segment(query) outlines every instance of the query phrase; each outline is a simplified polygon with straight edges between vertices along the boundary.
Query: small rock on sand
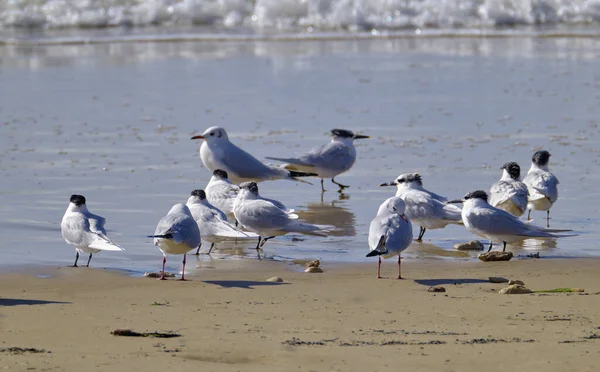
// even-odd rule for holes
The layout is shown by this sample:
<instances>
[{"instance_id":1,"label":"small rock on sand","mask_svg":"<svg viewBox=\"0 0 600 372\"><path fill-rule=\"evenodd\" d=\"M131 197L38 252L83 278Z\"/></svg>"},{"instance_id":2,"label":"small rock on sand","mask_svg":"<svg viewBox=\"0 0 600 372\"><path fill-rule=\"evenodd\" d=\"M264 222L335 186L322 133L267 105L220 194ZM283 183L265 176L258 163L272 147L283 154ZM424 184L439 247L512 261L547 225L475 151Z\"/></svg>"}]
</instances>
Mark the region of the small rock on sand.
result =
<instances>
[{"instance_id":1,"label":"small rock on sand","mask_svg":"<svg viewBox=\"0 0 600 372\"><path fill-rule=\"evenodd\" d=\"M307 267L305 270L305 272L310 273L322 273L323 271L320 267L314 266L310 267Z\"/></svg>"},{"instance_id":2,"label":"small rock on sand","mask_svg":"<svg viewBox=\"0 0 600 372\"><path fill-rule=\"evenodd\" d=\"M438 286L433 286L428 288L428 292L446 292L446 289L444 287Z\"/></svg>"},{"instance_id":3,"label":"small rock on sand","mask_svg":"<svg viewBox=\"0 0 600 372\"><path fill-rule=\"evenodd\" d=\"M532 291L523 285L519 285L517 284L515 285L511 285L507 287L500 290L499 293L502 294L528 294L533 293Z\"/></svg>"},{"instance_id":4,"label":"small rock on sand","mask_svg":"<svg viewBox=\"0 0 600 372\"><path fill-rule=\"evenodd\" d=\"M305 262L305 267L309 268L312 267L319 267L320 265L320 260L312 260L314 261L310 261L306 263Z\"/></svg>"},{"instance_id":5,"label":"small rock on sand","mask_svg":"<svg viewBox=\"0 0 600 372\"><path fill-rule=\"evenodd\" d=\"M492 251L490 252L482 253L477 256L478 258L479 259L485 262L492 261L508 261L513 258L513 253L511 252L496 251Z\"/></svg>"},{"instance_id":6,"label":"small rock on sand","mask_svg":"<svg viewBox=\"0 0 600 372\"><path fill-rule=\"evenodd\" d=\"M484 245L478 240L473 240L473 241L461 243L458 243L453 246L454 249L461 251L475 250L480 251L484 249Z\"/></svg>"},{"instance_id":7,"label":"small rock on sand","mask_svg":"<svg viewBox=\"0 0 600 372\"><path fill-rule=\"evenodd\" d=\"M161 272L145 272L144 275L146 277L154 278L158 278L161 276ZM165 272L165 277L170 277L168 278L175 277L175 274L170 272Z\"/></svg>"},{"instance_id":8,"label":"small rock on sand","mask_svg":"<svg viewBox=\"0 0 600 372\"><path fill-rule=\"evenodd\" d=\"M489 277L489 281L492 283L505 283L509 282L509 280L503 277Z\"/></svg>"},{"instance_id":9,"label":"small rock on sand","mask_svg":"<svg viewBox=\"0 0 600 372\"><path fill-rule=\"evenodd\" d=\"M508 283L509 287L511 285L519 285L524 286L524 282L523 282L520 280L510 280Z\"/></svg>"},{"instance_id":10,"label":"small rock on sand","mask_svg":"<svg viewBox=\"0 0 600 372\"><path fill-rule=\"evenodd\" d=\"M280 277L272 277L265 280L268 282L277 282L275 283L283 282L283 279Z\"/></svg>"}]
</instances>

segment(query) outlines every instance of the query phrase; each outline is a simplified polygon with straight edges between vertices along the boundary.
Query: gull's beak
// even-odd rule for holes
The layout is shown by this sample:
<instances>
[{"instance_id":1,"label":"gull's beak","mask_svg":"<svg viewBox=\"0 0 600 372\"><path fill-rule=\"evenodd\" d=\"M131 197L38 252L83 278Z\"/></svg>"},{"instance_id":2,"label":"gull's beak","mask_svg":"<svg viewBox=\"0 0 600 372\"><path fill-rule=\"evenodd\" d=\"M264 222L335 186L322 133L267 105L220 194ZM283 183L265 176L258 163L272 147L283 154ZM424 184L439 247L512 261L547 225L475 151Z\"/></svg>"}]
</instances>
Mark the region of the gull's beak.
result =
<instances>
[{"instance_id":1,"label":"gull's beak","mask_svg":"<svg viewBox=\"0 0 600 372\"><path fill-rule=\"evenodd\" d=\"M394 181L392 181L388 183L383 183L379 185L380 187L387 186L395 186L398 184Z\"/></svg>"},{"instance_id":2,"label":"gull's beak","mask_svg":"<svg viewBox=\"0 0 600 372\"><path fill-rule=\"evenodd\" d=\"M367 139L372 137L365 135L355 135L354 139Z\"/></svg>"},{"instance_id":3,"label":"gull's beak","mask_svg":"<svg viewBox=\"0 0 600 372\"><path fill-rule=\"evenodd\" d=\"M463 200L461 199L457 199L455 200L447 201L446 204L458 204L463 203Z\"/></svg>"},{"instance_id":4,"label":"gull's beak","mask_svg":"<svg viewBox=\"0 0 600 372\"><path fill-rule=\"evenodd\" d=\"M199 139L203 139L206 138L202 135L197 135L190 138L193 140Z\"/></svg>"},{"instance_id":5,"label":"gull's beak","mask_svg":"<svg viewBox=\"0 0 600 372\"><path fill-rule=\"evenodd\" d=\"M400 216L402 219L403 220L408 223L409 222L405 214L401 214Z\"/></svg>"}]
</instances>

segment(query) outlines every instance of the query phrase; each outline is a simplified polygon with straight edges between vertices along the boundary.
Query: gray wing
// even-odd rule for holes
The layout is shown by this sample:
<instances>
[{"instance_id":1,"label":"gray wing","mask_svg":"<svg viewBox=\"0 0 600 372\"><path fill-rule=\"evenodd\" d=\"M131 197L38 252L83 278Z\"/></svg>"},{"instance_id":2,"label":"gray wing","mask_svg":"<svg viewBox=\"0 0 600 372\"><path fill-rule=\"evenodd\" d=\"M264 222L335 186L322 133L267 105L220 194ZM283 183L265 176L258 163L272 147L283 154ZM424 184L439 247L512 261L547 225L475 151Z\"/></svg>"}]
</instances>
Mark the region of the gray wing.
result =
<instances>
[{"instance_id":1,"label":"gray wing","mask_svg":"<svg viewBox=\"0 0 600 372\"><path fill-rule=\"evenodd\" d=\"M373 219L370 225L368 241L369 243L369 247L371 251L376 249L382 236L385 236L385 245L388 250L392 252L397 252L402 250L409 246L412 241L412 224L408 221L404 221L399 215L389 215L385 216L378 216Z\"/></svg>"},{"instance_id":2,"label":"gray wing","mask_svg":"<svg viewBox=\"0 0 600 372\"><path fill-rule=\"evenodd\" d=\"M68 217L64 218L61 224L61 233L66 242L73 245L87 247L91 241L91 235L89 220L82 214L78 213Z\"/></svg>"},{"instance_id":3,"label":"gray wing","mask_svg":"<svg viewBox=\"0 0 600 372\"><path fill-rule=\"evenodd\" d=\"M508 181L499 181L491 186L490 191L490 205L495 206L510 200L516 205L523 210L526 209L528 197L528 188L524 183L515 181L512 182Z\"/></svg>"},{"instance_id":4,"label":"gray wing","mask_svg":"<svg viewBox=\"0 0 600 372\"><path fill-rule=\"evenodd\" d=\"M229 213L231 212L235 198L236 198L239 191L239 187L232 184L228 184L224 182L221 182L208 186L205 189L209 202L216 207Z\"/></svg>"},{"instance_id":5,"label":"gray wing","mask_svg":"<svg viewBox=\"0 0 600 372\"><path fill-rule=\"evenodd\" d=\"M241 213L239 219L242 224L256 229L267 230L279 230L286 226L289 222L291 220L286 212L269 202L264 200L250 200L252 201L247 201L238 206Z\"/></svg>"},{"instance_id":6,"label":"gray wing","mask_svg":"<svg viewBox=\"0 0 600 372\"><path fill-rule=\"evenodd\" d=\"M349 169L354 164L356 157L356 152L349 146L340 142L331 142L327 144L313 149L307 153L296 158L283 158L267 157L267 159L271 159L302 166L327 168L341 171Z\"/></svg>"},{"instance_id":7,"label":"gray wing","mask_svg":"<svg viewBox=\"0 0 600 372\"><path fill-rule=\"evenodd\" d=\"M103 217L90 213L87 215L90 225L90 230L94 232L98 232L103 234L106 235L106 231L104 226L106 221Z\"/></svg>"},{"instance_id":8,"label":"gray wing","mask_svg":"<svg viewBox=\"0 0 600 372\"><path fill-rule=\"evenodd\" d=\"M245 151L236 146L231 144L226 154L220 160L227 170L233 172L239 178L245 178L252 179L259 175L263 178L267 178L276 173L275 170L267 166Z\"/></svg>"},{"instance_id":9,"label":"gray wing","mask_svg":"<svg viewBox=\"0 0 600 372\"><path fill-rule=\"evenodd\" d=\"M559 183L558 179L550 172L542 171L537 171L533 172L529 172L526 176L523 181L529 189L530 198L533 200L543 197L547 197L553 204L558 198L558 191L557 186Z\"/></svg>"},{"instance_id":10,"label":"gray wing","mask_svg":"<svg viewBox=\"0 0 600 372\"><path fill-rule=\"evenodd\" d=\"M447 204L433 197L429 194L424 192L410 192L403 195L402 197L406 205L406 213L410 218L423 219L440 219L452 221L459 221L462 219L461 214L461 209L453 204Z\"/></svg>"},{"instance_id":11,"label":"gray wing","mask_svg":"<svg viewBox=\"0 0 600 372\"><path fill-rule=\"evenodd\" d=\"M492 235L507 236L515 235L519 236L542 237L556 237L556 235L549 233L543 228L530 224L524 223L516 217L506 211L492 207L490 208L478 208L473 213L474 215L469 218L469 222L472 227L478 230L486 232Z\"/></svg>"}]
</instances>

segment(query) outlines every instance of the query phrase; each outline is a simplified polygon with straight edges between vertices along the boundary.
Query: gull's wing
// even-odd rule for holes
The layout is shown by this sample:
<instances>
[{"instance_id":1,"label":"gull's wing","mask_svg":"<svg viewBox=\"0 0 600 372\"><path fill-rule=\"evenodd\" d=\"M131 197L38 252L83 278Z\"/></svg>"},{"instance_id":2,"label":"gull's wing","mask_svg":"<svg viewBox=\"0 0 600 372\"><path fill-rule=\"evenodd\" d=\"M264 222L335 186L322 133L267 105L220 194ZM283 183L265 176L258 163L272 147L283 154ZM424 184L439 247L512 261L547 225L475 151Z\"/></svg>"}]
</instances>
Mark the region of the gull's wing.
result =
<instances>
[{"instance_id":1,"label":"gull's wing","mask_svg":"<svg viewBox=\"0 0 600 372\"><path fill-rule=\"evenodd\" d=\"M259 179L269 178L278 173L275 169L267 166L245 151L230 142L230 144L225 151L225 155L217 160L223 165L225 170L236 175L238 178Z\"/></svg>"},{"instance_id":2,"label":"gull's wing","mask_svg":"<svg viewBox=\"0 0 600 372\"><path fill-rule=\"evenodd\" d=\"M195 248L200 244L200 233L195 220L190 216L183 213L171 213L173 214L168 214L160 220L155 231L154 235L160 235L171 234L172 238L175 243L184 243L190 247ZM155 237L155 244L157 243L157 239Z\"/></svg>"},{"instance_id":3,"label":"gull's wing","mask_svg":"<svg viewBox=\"0 0 600 372\"><path fill-rule=\"evenodd\" d=\"M78 247L87 247L101 250L116 251L123 251L124 249L107 238L105 234L90 229L90 222L87 217L81 213L76 213L72 215L64 218L61 224L61 232L64 239L68 243Z\"/></svg>"},{"instance_id":4,"label":"gull's wing","mask_svg":"<svg viewBox=\"0 0 600 372\"><path fill-rule=\"evenodd\" d=\"M373 219L370 225L368 241L370 250L372 251L377 249L383 236L385 246L389 253L396 253L403 250L411 244L413 236L412 235L412 224L408 221L403 220L398 214L391 214L393 215L378 216Z\"/></svg>"},{"instance_id":5,"label":"gull's wing","mask_svg":"<svg viewBox=\"0 0 600 372\"><path fill-rule=\"evenodd\" d=\"M558 179L551 173L541 170L537 170L533 171L529 171L523 181L529 188L529 197L532 201L546 197L553 203L558 199L558 191L557 186L559 183Z\"/></svg>"},{"instance_id":6,"label":"gull's wing","mask_svg":"<svg viewBox=\"0 0 600 372\"><path fill-rule=\"evenodd\" d=\"M91 213L87 214L87 215L90 225L90 230L94 232L99 232L105 235L106 235L106 231L104 227L106 220L102 217Z\"/></svg>"},{"instance_id":7,"label":"gull's wing","mask_svg":"<svg viewBox=\"0 0 600 372\"><path fill-rule=\"evenodd\" d=\"M505 211L491 206L488 208L477 208L473 210L472 215L468 217L470 225L475 229L486 232L491 235L504 236L514 236L541 237L557 237L557 235L551 233L545 229L528 223L524 223L516 217Z\"/></svg>"},{"instance_id":8,"label":"gull's wing","mask_svg":"<svg viewBox=\"0 0 600 372\"><path fill-rule=\"evenodd\" d=\"M510 200L522 210L526 210L528 198L528 188L524 183L516 181L499 181L492 185L490 189L490 200L489 205L496 206Z\"/></svg>"},{"instance_id":9,"label":"gull's wing","mask_svg":"<svg viewBox=\"0 0 600 372\"><path fill-rule=\"evenodd\" d=\"M453 204L447 204L434 198L430 193L414 190L405 193L401 196L405 202L406 206L406 213L410 218L421 219L439 219L451 221L459 221L462 219L461 214L461 208Z\"/></svg>"},{"instance_id":10,"label":"gull's wing","mask_svg":"<svg viewBox=\"0 0 600 372\"><path fill-rule=\"evenodd\" d=\"M291 219L287 213L266 200L257 199L255 200L247 200L238 205L236 211L239 209L241 215L239 219L244 225L250 226L254 229L261 230L279 230L285 227Z\"/></svg>"},{"instance_id":11,"label":"gull's wing","mask_svg":"<svg viewBox=\"0 0 600 372\"><path fill-rule=\"evenodd\" d=\"M355 161L356 153L353 148L341 142L331 142L327 144L313 149L307 153L296 158L286 158L266 157L269 159L280 161L302 167L319 167L343 171L349 169ZM286 167L286 169L296 169L294 168ZM303 169L306 171L312 171L309 169Z\"/></svg>"},{"instance_id":12,"label":"gull's wing","mask_svg":"<svg viewBox=\"0 0 600 372\"><path fill-rule=\"evenodd\" d=\"M222 181L217 181L215 182L210 182L205 189L206 194L209 201L212 205L229 214L232 210L234 201L237 196L239 192L239 187L235 185Z\"/></svg>"}]
</instances>

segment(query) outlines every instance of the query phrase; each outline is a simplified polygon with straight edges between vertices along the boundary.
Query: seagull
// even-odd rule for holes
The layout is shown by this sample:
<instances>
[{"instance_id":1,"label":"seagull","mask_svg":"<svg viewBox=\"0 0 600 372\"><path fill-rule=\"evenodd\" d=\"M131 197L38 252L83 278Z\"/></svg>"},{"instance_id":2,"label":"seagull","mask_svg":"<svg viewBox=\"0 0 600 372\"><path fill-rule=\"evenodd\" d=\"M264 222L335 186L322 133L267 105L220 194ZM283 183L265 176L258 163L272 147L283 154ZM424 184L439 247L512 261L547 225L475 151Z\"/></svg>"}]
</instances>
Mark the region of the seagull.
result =
<instances>
[{"instance_id":1,"label":"seagull","mask_svg":"<svg viewBox=\"0 0 600 372\"><path fill-rule=\"evenodd\" d=\"M356 150L354 146L354 140L370 138L370 136L360 135L352 131L343 129L331 129L332 138L330 143L316 148L301 156L294 158L266 157L268 159L284 162L284 168L293 171L316 173L321 180L322 192L326 191L324 187L324 178L331 178L332 182L340 187L340 191L350 186L341 184L335 181L336 176L349 170L355 162L356 158Z\"/></svg>"},{"instance_id":2,"label":"seagull","mask_svg":"<svg viewBox=\"0 0 600 372\"><path fill-rule=\"evenodd\" d=\"M463 203L462 214L462 219L465 226L470 232L490 240L490 244L488 252L491 250L493 241L502 242L504 252L507 244L531 238L554 238L572 236L574 235L558 235L553 233L572 231L566 230L548 229L536 226L523 222L508 212L492 206L488 202L488 197L485 191L478 190L467 194L462 199L449 201L447 203Z\"/></svg>"},{"instance_id":3,"label":"seagull","mask_svg":"<svg viewBox=\"0 0 600 372\"><path fill-rule=\"evenodd\" d=\"M204 141L200 148L200 156L204 166L213 171L217 169L225 170L234 184L238 184L247 181L252 181L259 182L268 180L285 179L309 183L295 178L300 177L316 176L316 173L309 173L290 171L285 169L264 164L248 153L235 145L229 139L225 129L215 126L206 129L202 135L193 136L191 139L203 139Z\"/></svg>"},{"instance_id":4,"label":"seagull","mask_svg":"<svg viewBox=\"0 0 600 372\"><path fill-rule=\"evenodd\" d=\"M528 190L526 185L520 181L520 168L518 164L514 162L509 162L504 164L501 168L503 172L500 180L492 185L490 191L490 205L506 211L518 217L522 216L527 208L528 196Z\"/></svg>"},{"instance_id":5,"label":"seagull","mask_svg":"<svg viewBox=\"0 0 600 372\"><path fill-rule=\"evenodd\" d=\"M530 218L531 210L547 211L547 225L549 228L550 213L550 209L558 198L558 191L557 186L559 183L558 179L549 171L548 165L551 154L548 151L542 150L534 153L531 166L523 181L524 184L527 185L529 191L528 216L528 221Z\"/></svg>"},{"instance_id":6,"label":"seagull","mask_svg":"<svg viewBox=\"0 0 600 372\"><path fill-rule=\"evenodd\" d=\"M211 243L211 246L207 254L210 254L215 244L227 240L232 240L238 238L245 239L258 237L258 235L251 233L247 233L237 228L227 221L227 217L224 212L213 206L207 201L205 190L193 190L186 204L190 211L200 230L202 239ZM201 243L196 253L198 256L200 249Z\"/></svg>"},{"instance_id":7,"label":"seagull","mask_svg":"<svg viewBox=\"0 0 600 372\"><path fill-rule=\"evenodd\" d=\"M154 245L158 246L163 254L163 259L162 272L160 280L165 280L165 274L166 254L184 254L181 280L184 281L186 258L186 254L191 250L198 248L201 242L200 231L188 207L185 204L179 203L173 206L165 217L160 220L154 234L148 237L154 238Z\"/></svg>"},{"instance_id":8,"label":"seagull","mask_svg":"<svg viewBox=\"0 0 600 372\"><path fill-rule=\"evenodd\" d=\"M380 205L377 215L371 222L370 226L368 239L370 251L365 257L379 256L378 264L377 279L381 278L380 273L382 255L387 258L398 255L398 275L397 279L402 279L401 272L401 252L405 250L412 242L412 225L408 217L404 214L405 208L405 204L402 198L395 196L389 198Z\"/></svg>"},{"instance_id":9,"label":"seagull","mask_svg":"<svg viewBox=\"0 0 600 372\"><path fill-rule=\"evenodd\" d=\"M234 206L234 214L237 221L243 226L249 230L255 232L259 235L256 249L260 260L260 248L266 241L275 237L287 234L289 232L294 232L311 235L321 236L325 236L326 227L302 222L298 221L298 216L284 211L269 201L260 198L256 193L258 187L255 182L245 182L240 185L241 189Z\"/></svg>"},{"instance_id":10,"label":"seagull","mask_svg":"<svg viewBox=\"0 0 600 372\"><path fill-rule=\"evenodd\" d=\"M114 243L106 236L106 232L104 228L105 220L103 217L93 214L87 209L85 197L81 195L71 195L69 205L62 219L61 226L61 230L62 236L68 244L74 245L76 250L76 258L73 267L78 267L77 263L81 252L90 253L86 267L88 267L92 258L93 253L97 253L103 250L110 251L125 251L122 247Z\"/></svg>"},{"instance_id":11,"label":"seagull","mask_svg":"<svg viewBox=\"0 0 600 372\"><path fill-rule=\"evenodd\" d=\"M415 240L420 243L427 229L434 229L443 228L449 224L462 224L461 219L461 209L457 206L445 203L448 199L423 188L422 178L420 174L416 173L401 174L396 180L389 183L384 183L379 186L397 186L396 196L402 198L406 205L406 214L411 220L415 224L420 226L419 237Z\"/></svg>"},{"instance_id":12,"label":"seagull","mask_svg":"<svg viewBox=\"0 0 600 372\"><path fill-rule=\"evenodd\" d=\"M239 186L232 184L228 177L228 172L217 168L214 172L205 189L206 194L206 198L210 204L221 210L229 216L233 218L233 209L235 201L240 190ZM294 209L287 208L285 205L278 201L271 199L259 197L258 190L257 188L255 192L258 197L262 199L267 200L286 212L293 213Z\"/></svg>"}]
</instances>

